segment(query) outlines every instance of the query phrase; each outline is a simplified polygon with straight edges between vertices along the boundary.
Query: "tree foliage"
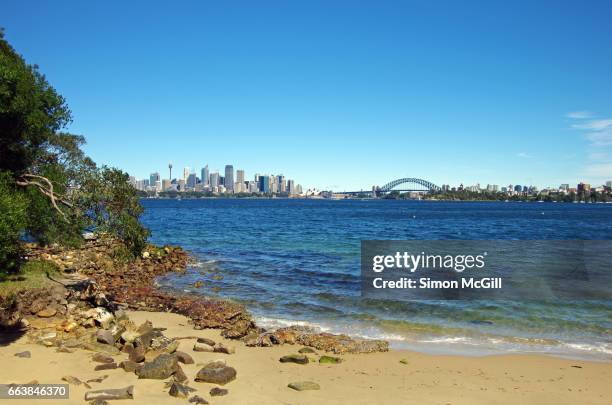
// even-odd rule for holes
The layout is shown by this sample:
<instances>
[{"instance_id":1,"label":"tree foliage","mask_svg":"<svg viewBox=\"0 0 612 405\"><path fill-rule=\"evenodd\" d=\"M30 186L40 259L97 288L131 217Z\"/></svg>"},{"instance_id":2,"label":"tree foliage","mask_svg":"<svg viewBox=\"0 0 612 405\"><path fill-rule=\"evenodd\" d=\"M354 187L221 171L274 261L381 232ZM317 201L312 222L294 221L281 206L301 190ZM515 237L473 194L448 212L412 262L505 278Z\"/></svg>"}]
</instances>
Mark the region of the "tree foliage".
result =
<instances>
[{"instance_id":1,"label":"tree foliage","mask_svg":"<svg viewBox=\"0 0 612 405\"><path fill-rule=\"evenodd\" d=\"M0 233L0 270L15 266L19 238L30 238L42 244L59 243L75 245L81 242L83 230L95 230L113 235L124 241L133 254L140 254L149 232L138 222L142 211L135 189L129 184L127 175L117 169L97 166L81 149L85 141L85 137L63 132L73 119L65 99L50 85L35 65L28 65L4 38L4 33L0 30Z\"/></svg>"}]
</instances>

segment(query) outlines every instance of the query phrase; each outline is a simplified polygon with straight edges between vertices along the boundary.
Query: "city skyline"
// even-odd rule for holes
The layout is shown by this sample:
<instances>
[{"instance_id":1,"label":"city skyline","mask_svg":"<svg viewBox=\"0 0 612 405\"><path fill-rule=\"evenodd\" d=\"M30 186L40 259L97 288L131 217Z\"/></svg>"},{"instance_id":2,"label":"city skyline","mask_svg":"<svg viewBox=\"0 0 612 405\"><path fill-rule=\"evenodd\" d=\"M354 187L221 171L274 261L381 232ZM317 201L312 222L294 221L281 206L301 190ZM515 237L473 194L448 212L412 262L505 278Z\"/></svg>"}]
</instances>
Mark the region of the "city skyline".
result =
<instances>
[{"instance_id":1,"label":"city skyline","mask_svg":"<svg viewBox=\"0 0 612 405\"><path fill-rule=\"evenodd\" d=\"M186 2L182 6L132 2L85 3L74 1L34 4L27 1L6 3L0 24L6 28L6 37L30 63L37 63L50 81L66 98L75 118L68 131L86 136L85 150L94 160L145 177L152 162L199 162L203 154L210 156L209 165L223 170L225 161L240 162L245 171L285 172L304 180L305 188L356 189L402 177L424 178L437 184L511 183L532 184L541 188L564 183L604 183L612 173L612 104L608 85L612 62L611 2L594 1L578 8L572 2L440 2L302 3L270 2L229 7L211 3Z\"/></svg>"}]
</instances>

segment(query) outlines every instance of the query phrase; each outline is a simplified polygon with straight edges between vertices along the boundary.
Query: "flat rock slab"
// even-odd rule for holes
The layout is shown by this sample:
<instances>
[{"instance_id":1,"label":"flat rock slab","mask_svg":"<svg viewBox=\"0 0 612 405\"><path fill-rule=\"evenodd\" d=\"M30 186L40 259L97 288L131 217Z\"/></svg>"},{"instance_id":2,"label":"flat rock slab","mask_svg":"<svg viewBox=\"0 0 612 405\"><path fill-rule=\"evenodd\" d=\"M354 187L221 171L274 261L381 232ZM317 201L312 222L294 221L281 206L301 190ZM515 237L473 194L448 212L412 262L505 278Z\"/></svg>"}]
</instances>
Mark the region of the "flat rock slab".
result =
<instances>
[{"instance_id":1,"label":"flat rock slab","mask_svg":"<svg viewBox=\"0 0 612 405\"><path fill-rule=\"evenodd\" d=\"M194 381L200 382L204 382L222 385L224 385L236 378L237 373L235 369L231 367L227 366L222 362L217 361L209 363L202 368L197 374Z\"/></svg>"},{"instance_id":2,"label":"flat rock slab","mask_svg":"<svg viewBox=\"0 0 612 405\"><path fill-rule=\"evenodd\" d=\"M215 387L211 389L209 393L212 396L224 396L228 394L228 390L226 389L221 388L217 387Z\"/></svg>"},{"instance_id":3,"label":"flat rock slab","mask_svg":"<svg viewBox=\"0 0 612 405\"><path fill-rule=\"evenodd\" d=\"M86 392L85 397L85 401L102 400L112 400L129 399L133 399L133 386L128 386L128 387L117 389L106 389L91 391Z\"/></svg>"},{"instance_id":4,"label":"flat rock slab","mask_svg":"<svg viewBox=\"0 0 612 405\"><path fill-rule=\"evenodd\" d=\"M109 370L118 368L117 364L113 362L114 363L105 363L97 365L94 369L94 371Z\"/></svg>"},{"instance_id":5,"label":"flat rock slab","mask_svg":"<svg viewBox=\"0 0 612 405\"><path fill-rule=\"evenodd\" d=\"M290 354L292 355L287 355L280 358L279 361L282 363L293 363L300 364L304 365L309 363L309 360L307 356L302 354Z\"/></svg>"},{"instance_id":6,"label":"flat rock slab","mask_svg":"<svg viewBox=\"0 0 612 405\"><path fill-rule=\"evenodd\" d=\"M24 352L19 352L14 354L15 357L24 358L30 358L31 356L31 352L29 351L22 351Z\"/></svg>"},{"instance_id":7,"label":"flat rock slab","mask_svg":"<svg viewBox=\"0 0 612 405\"><path fill-rule=\"evenodd\" d=\"M191 403L198 405L206 405L210 403L203 398L196 395L194 395L194 396L190 398L188 402Z\"/></svg>"},{"instance_id":8,"label":"flat rock slab","mask_svg":"<svg viewBox=\"0 0 612 405\"><path fill-rule=\"evenodd\" d=\"M215 346L216 342L214 340L207 338L203 337L199 337L198 339L197 337L197 343L201 343L206 344L210 346Z\"/></svg>"},{"instance_id":9,"label":"flat rock slab","mask_svg":"<svg viewBox=\"0 0 612 405\"><path fill-rule=\"evenodd\" d=\"M92 356L92 360L95 362L102 363L112 363L116 361L110 356L102 353L96 353Z\"/></svg>"},{"instance_id":10,"label":"flat rock slab","mask_svg":"<svg viewBox=\"0 0 612 405\"><path fill-rule=\"evenodd\" d=\"M288 387L297 391L314 390L320 390L320 386L316 383L311 381L303 381L299 382L295 382L288 384Z\"/></svg>"},{"instance_id":11,"label":"flat rock slab","mask_svg":"<svg viewBox=\"0 0 612 405\"><path fill-rule=\"evenodd\" d=\"M342 359L338 357L328 356L324 355L319 358L319 363L322 364L338 364L342 362Z\"/></svg>"},{"instance_id":12,"label":"flat rock slab","mask_svg":"<svg viewBox=\"0 0 612 405\"><path fill-rule=\"evenodd\" d=\"M145 362L143 366L135 372L140 379L165 379L170 377L175 372L178 363L177 356L173 354L160 354L157 358L150 362Z\"/></svg>"}]
</instances>

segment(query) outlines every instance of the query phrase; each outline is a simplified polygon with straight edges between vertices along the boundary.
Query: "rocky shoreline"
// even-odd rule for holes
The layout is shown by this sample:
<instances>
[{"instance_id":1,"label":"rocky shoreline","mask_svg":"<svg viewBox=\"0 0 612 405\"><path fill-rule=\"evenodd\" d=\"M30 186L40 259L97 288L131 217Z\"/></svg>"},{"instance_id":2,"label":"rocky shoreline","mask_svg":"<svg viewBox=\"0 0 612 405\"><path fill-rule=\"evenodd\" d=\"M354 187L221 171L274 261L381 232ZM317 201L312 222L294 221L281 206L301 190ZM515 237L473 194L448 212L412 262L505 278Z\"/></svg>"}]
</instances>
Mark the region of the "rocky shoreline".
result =
<instances>
[{"instance_id":1,"label":"rocky shoreline","mask_svg":"<svg viewBox=\"0 0 612 405\"><path fill-rule=\"evenodd\" d=\"M314 349L335 354L380 352L388 350L388 342L356 339L343 335L320 333L312 329L296 326L269 331L257 326L244 306L231 301L165 292L156 287L155 278L170 271L184 272L190 261L189 255L181 248L148 246L140 258L130 261L120 259L121 246L113 240L90 238L82 247L75 249L56 247L42 248L32 245L27 246L28 260L43 260L51 262L60 270L58 274L48 275L50 286L44 288L20 291L11 299L1 301L3 327L19 336L25 334L30 341L66 354L81 348L93 352L92 360L99 363L94 370L99 371L121 368L137 375L139 379L167 379L168 394L187 399L194 390L187 385L190 379L180 365L194 362L189 353L178 351L178 340L191 337L166 337L163 330L148 322L136 326L126 315L126 311L133 310L156 312L170 312L186 316L194 329L220 329L223 338L240 340L248 346L267 347L284 344L305 346L297 354L283 357L279 361L306 364L309 360L308 353L315 353ZM236 378L236 370L219 360L204 365L192 379L197 382L205 382L223 385ZM133 398L133 386L118 389L88 391L84 399L99 404L106 400ZM194 343L193 351L232 354L235 348L206 339L199 339ZM97 381L83 381L73 376L65 376L64 380L70 384L92 387ZM293 389L314 389L310 382L295 382ZM194 395L189 402L207 404L205 399ZM218 387L212 395L223 395L228 392ZM331 356L324 356L324 362L341 360ZM125 360L117 361L112 356L125 356Z\"/></svg>"}]
</instances>

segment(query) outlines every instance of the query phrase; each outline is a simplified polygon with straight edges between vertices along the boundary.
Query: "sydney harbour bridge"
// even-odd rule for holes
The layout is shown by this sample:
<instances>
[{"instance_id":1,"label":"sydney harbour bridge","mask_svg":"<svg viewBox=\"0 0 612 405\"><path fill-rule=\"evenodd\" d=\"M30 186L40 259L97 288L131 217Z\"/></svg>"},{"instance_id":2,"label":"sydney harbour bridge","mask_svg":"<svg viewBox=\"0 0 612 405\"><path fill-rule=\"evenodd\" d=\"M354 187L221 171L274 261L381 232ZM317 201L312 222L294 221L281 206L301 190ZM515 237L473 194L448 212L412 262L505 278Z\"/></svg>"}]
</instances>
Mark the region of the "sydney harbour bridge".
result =
<instances>
[{"instance_id":1,"label":"sydney harbour bridge","mask_svg":"<svg viewBox=\"0 0 612 405\"><path fill-rule=\"evenodd\" d=\"M387 183L381 187L375 187L371 190L349 191L340 192L339 194L357 195L370 193L378 196L392 192L432 192L439 191L440 187L426 180L415 178L400 178Z\"/></svg>"}]
</instances>

